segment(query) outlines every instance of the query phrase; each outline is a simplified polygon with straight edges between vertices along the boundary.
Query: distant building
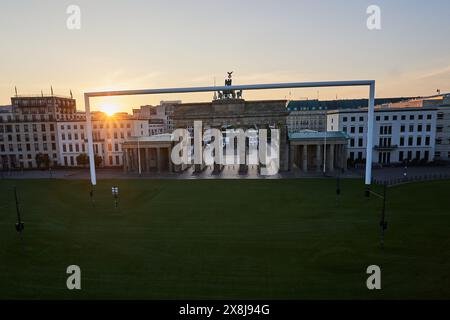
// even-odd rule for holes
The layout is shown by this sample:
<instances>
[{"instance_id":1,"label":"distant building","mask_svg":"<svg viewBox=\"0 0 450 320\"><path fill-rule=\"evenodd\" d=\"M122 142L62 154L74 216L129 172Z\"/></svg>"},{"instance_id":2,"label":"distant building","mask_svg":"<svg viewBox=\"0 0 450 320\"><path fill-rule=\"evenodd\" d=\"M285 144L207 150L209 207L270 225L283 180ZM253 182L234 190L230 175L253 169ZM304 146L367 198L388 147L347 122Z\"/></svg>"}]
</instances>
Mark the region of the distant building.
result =
<instances>
[{"instance_id":1,"label":"distant building","mask_svg":"<svg viewBox=\"0 0 450 320\"><path fill-rule=\"evenodd\" d=\"M418 98L397 103L393 103L386 105L386 107L395 108L406 108L411 107L420 108L435 107L437 110L436 126L435 149L434 159L440 161L450 161L450 94L443 94L434 96L422 98Z\"/></svg>"},{"instance_id":2,"label":"distant building","mask_svg":"<svg viewBox=\"0 0 450 320\"><path fill-rule=\"evenodd\" d=\"M122 144L127 140L133 137L140 137L148 135L148 121L133 118L131 115L120 113L110 117L101 112L92 112L92 131L94 146L94 153L102 158L101 167L118 167L123 165L123 155ZM68 167L75 167L80 165L77 161L77 156L82 153L88 153L88 147L86 134L85 113L79 112L80 116L78 120L74 121L61 121L57 123L58 138L58 142L60 146L60 157L61 161L60 165Z\"/></svg>"},{"instance_id":3,"label":"distant building","mask_svg":"<svg viewBox=\"0 0 450 320\"><path fill-rule=\"evenodd\" d=\"M77 112L75 99L57 96L17 96L11 98L12 105L6 106L0 106L0 169L5 170L23 168L38 168L37 158L47 157L49 166L80 166L77 162L77 156L82 153L88 153L84 112ZM92 121L95 153L102 158L102 166L121 166L123 162L121 145L128 137L148 135L148 121L136 119L125 113L120 113L108 118L104 113L92 112Z\"/></svg>"},{"instance_id":4,"label":"distant building","mask_svg":"<svg viewBox=\"0 0 450 320\"><path fill-rule=\"evenodd\" d=\"M141 109L133 109L133 117L137 119L148 120L148 124L149 130L148 135L150 136L162 134L169 133L173 131L173 123L172 116L176 105L181 104L181 101L177 100L175 101L161 101L159 106L155 106L147 105L139 107Z\"/></svg>"},{"instance_id":5,"label":"distant building","mask_svg":"<svg viewBox=\"0 0 450 320\"><path fill-rule=\"evenodd\" d=\"M61 160L59 156L59 146L57 142L57 121L66 120L73 120L77 118L75 99L58 96L16 96L11 98L11 106L0 107L0 167L4 169L27 168L37 168L36 157L41 154L48 156L49 165L58 165Z\"/></svg>"},{"instance_id":6,"label":"distant building","mask_svg":"<svg viewBox=\"0 0 450 320\"><path fill-rule=\"evenodd\" d=\"M304 130L310 130L317 131L321 132L326 130L326 106L303 104L303 101L290 101L287 106L287 110L290 112L287 120L288 132L291 133L298 132Z\"/></svg>"},{"instance_id":7,"label":"distant building","mask_svg":"<svg viewBox=\"0 0 450 320\"><path fill-rule=\"evenodd\" d=\"M434 161L437 111L436 107L409 108L377 107L375 111L375 122L373 139L374 145L373 162L379 164L402 163L406 161ZM342 131L347 133L350 137L348 144L348 158L352 161L358 161L363 162L366 158L367 114L367 109L350 109L348 110L338 110L328 111L327 116L327 126L329 131Z\"/></svg>"}]
</instances>

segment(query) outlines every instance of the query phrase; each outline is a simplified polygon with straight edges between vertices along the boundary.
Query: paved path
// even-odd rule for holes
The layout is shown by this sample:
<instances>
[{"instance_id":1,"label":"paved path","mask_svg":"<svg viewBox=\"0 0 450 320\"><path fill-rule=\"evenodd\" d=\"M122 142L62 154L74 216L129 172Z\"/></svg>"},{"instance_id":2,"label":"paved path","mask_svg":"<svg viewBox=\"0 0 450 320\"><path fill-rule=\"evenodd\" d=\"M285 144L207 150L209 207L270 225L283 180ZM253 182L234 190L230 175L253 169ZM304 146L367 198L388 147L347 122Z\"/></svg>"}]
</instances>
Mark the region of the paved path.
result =
<instances>
[{"instance_id":1,"label":"paved path","mask_svg":"<svg viewBox=\"0 0 450 320\"><path fill-rule=\"evenodd\" d=\"M125 173L120 169L97 169L97 179L131 179L135 178L148 179L270 179L315 178L326 178L323 174L314 172L305 174L299 170L280 173L274 176L264 176L258 175L256 166L250 166L248 173L244 175L238 174L238 166L227 166L219 175L214 175L211 168L207 168L199 174L195 174L192 167L180 174L174 173L166 173L162 174L152 173L144 173L140 176L136 173ZM450 166L440 166L438 167L409 167L406 169L402 167L375 169L373 171L373 179L380 181L387 181L405 178L405 172L408 179L429 177L430 179L450 177ZM50 171L46 170L41 170L1 172L0 177L6 179L89 179L89 169L59 169ZM326 177L334 177L338 175L343 178L364 178L364 169L352 169L344 173L336 172Z\"/></svg>"}]
</instances>

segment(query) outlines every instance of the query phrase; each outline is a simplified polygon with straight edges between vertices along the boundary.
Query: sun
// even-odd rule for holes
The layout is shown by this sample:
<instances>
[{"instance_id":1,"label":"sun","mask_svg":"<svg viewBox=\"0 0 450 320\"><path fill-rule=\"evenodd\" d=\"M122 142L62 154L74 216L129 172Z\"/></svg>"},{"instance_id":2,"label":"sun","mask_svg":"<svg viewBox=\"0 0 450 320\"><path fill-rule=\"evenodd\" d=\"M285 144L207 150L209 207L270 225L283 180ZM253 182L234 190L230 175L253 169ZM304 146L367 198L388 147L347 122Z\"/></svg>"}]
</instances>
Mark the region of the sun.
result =
<instances>
[{"instance_id":1,"label":"sun","mask_svg":"<svg viewBox=\"0 0 450 320\"><path fill-rule=\"evenodd\" d=\"M108 116L111 116L118 112L119 109L117 105L109 103L104 103L100 105L101 111L105 112Z\"/></svg>"}]
</instances>

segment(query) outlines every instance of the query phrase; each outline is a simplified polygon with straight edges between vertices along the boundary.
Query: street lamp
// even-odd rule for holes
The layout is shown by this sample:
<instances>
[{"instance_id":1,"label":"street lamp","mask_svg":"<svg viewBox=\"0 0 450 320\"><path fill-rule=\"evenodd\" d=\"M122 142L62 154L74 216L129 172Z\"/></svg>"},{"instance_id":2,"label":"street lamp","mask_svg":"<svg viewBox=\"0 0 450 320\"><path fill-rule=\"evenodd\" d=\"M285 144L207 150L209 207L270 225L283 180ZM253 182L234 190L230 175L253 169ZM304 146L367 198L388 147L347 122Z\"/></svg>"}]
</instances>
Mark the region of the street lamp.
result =
<instances>
[{"instance_id":1,"label":"street lamp","mask_svg":"<svg viewBox=\"0 0 450 320\"><path fill-rule=\"evenodd\" d=\"M115 204L115 208L119 207L118 206L118 202L119 188L117 186L113 186L115 187L112 187L112 194L114 198Z\"/></svg>"},{"instance_id":2,"label":"street lamp","mask_svg":"<svg viewBox=\"0 0 450 320\"><path fill-rule=\"evenodd\" d=\"M138 168L139 176L141 176L141 164L140 147L140 136L137 137L138 154Z\"/></svg>"}]
</instances>

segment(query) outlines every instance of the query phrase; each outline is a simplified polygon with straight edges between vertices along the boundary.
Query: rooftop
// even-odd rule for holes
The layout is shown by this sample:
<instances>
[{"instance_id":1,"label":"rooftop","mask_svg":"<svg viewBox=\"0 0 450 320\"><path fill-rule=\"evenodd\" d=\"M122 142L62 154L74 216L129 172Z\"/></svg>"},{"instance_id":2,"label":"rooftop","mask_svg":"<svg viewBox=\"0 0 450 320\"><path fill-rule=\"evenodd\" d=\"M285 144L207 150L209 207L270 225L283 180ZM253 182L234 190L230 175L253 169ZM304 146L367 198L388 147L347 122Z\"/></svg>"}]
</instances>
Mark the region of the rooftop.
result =
<instances>
[{"instance_id":1,"label":"rooftop","mask_svg":"<svg viewBox=\"0 0 450 320\"><path fill-rule=\"evenodd\" d=\"M322 132L310 130L302 130L302 131L291 133L289 135L289 140L311 139L337 139L341 138L348 139L351 137L346 133L341 131L332 131Z\"/></svg>"},{"instance_id":2,"label":"rooftop","mask_svg":"<svg viewBox=\"0 0 450 320\"><path fill-rule=\"evenodd\" d=\"M133 142L139 141L140 142L169 142L174 141L174 139L173 134L167 133L165 134L161 134L150 136L143 136L137 137L139 136L133 136L128 139L128 141Z\"/></svg>"}]
</instances>

